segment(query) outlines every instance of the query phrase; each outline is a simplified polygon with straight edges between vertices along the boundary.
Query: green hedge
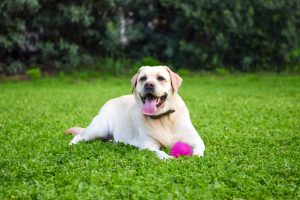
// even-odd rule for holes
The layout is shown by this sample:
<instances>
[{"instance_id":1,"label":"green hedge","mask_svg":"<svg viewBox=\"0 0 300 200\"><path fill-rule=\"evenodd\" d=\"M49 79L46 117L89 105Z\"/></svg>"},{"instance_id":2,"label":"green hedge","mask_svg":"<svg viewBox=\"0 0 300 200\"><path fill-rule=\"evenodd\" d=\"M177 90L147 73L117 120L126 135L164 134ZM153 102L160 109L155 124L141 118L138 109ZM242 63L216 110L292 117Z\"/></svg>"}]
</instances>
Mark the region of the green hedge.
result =
<instances>
[{"instance_id":1,"label":"green hedge","mask_svg":"<svg viewBox=\"0 0 300 200\"><path fill-rule=\"evenodd\" d=\"M267 70L278 71L284 70L284 66L295 66L300 64L300 0L294 0L235 0L229 1L215 0L181 1L159 0L155 1L109 0L98 1L90 0L79 0L75 1L65 0L1 0L0 7L0 73L12 74L25 72L31 65L38 66L43 70L68 70L99 65L99 58L109 57L115 59L142 60L146 57L158 59L161 63L171 65L176 68L185 68L199 70L212 70L222 67L234 70L247 71ZM120 34L123 20L126 29L122 38Z\"/></svg>"}]
</instances>

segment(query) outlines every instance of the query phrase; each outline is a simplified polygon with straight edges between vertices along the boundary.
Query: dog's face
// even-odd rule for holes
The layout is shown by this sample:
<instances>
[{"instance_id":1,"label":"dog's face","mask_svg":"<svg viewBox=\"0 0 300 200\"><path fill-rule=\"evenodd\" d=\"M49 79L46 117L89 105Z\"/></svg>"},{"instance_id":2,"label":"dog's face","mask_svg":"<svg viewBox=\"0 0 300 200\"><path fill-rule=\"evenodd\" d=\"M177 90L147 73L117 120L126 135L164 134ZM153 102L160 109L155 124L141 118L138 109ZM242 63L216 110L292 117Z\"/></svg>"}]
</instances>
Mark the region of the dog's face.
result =
<instances>
[{"instance_id":1,"label":"dog's face","mask_svg":"<svg viewBox=\"0 0 300 200\"><path fill-rule=\"evenodd\" d=\"M151 116L160 114L168 110L171 102L169 102L174 92L177 92L181 84L182 80L178 75L171 71L168 67L163 66L147 67L141 67L137 74L132 77L132 83L133 89L139 105L141 105L142 111L144 115Z\"/></svg>"}]
</instances>

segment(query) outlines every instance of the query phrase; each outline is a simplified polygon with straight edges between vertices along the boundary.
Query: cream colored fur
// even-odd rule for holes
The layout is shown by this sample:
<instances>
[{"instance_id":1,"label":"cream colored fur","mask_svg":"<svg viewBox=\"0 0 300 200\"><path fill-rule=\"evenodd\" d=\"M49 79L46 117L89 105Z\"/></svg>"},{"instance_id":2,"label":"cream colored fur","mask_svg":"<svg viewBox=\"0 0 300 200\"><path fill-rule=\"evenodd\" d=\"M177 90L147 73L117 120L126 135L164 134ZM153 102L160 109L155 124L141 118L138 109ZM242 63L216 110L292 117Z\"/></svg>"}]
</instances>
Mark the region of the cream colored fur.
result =
<instances>
[{"instance_id":1,"label":"cream colored fur","mask_svg":"<svg viewBox=\"0 0 300 200\"><path fill-rule=\"evenodd\" d=\"M171 71L168 67L163 66L147 67L141 67L138 73L132 77L131 83L133 88L133 94L124 96L110 100L100 109L99 113L86 128L74 127L67 130L66 133L71 133L75 137L71 140L70 145L75 144L81 141L89 141L98 138L103 139L112 138L116 142L121 142L135 146L141 149L147 149L155 152L160 159L167 159L172 157L159 149L162 147L171 147L175 142L180 141L186 142L192 146L194 155L203 156L205 148L204 143L192 124L190 119L189 112L184 102L177 92L181 84L182 80L178 75ZM162 96L164 93L168 95L165 101L158 109L155 115L158 115L172 109L176 112L157 119L153 119L143 114L142 109L143 103L140 96L145 95L144 84L149 81L155 85L155 96ZM147 81L140 80L141 76L147 76ZM157 76L163 76L165 80L158 80Z\"/></svg>"}]
</instances>

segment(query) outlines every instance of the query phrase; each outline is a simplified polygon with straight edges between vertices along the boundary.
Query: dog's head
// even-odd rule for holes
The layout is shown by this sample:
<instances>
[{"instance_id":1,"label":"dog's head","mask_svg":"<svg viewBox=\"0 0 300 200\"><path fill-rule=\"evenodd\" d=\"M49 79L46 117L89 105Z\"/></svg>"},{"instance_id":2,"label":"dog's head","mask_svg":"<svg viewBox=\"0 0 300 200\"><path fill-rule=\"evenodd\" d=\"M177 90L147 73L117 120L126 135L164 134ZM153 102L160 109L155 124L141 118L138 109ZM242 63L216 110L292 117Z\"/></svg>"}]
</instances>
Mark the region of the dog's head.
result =
<instances>
[{"instance_id":1,"label":"dog's head","mask_svg":"<svg viewBox=\"0 0 300 200\"><path fill-rule=\"evenodd\" d=\"M143 114L148 116L152 116L160 114L167 111L170 107L170 103L169 101L173 94L177 92L182 82L181 78L169 68L165 66L153 66L155 67L144 66L139 69L138 73L133 76L131 80L133 91L134 92L138 102L141 105Z\"/></svg>"}]
</instances>

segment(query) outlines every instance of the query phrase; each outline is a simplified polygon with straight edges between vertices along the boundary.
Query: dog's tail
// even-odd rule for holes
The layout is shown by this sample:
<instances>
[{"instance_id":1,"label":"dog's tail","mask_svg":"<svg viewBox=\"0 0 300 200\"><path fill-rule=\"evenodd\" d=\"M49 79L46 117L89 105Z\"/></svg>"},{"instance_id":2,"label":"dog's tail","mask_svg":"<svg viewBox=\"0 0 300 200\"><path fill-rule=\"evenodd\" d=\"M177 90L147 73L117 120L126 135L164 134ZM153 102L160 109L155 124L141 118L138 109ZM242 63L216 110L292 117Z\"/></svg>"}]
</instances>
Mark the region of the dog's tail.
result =
<instances>
[{"instance_id":1,"label":"dog's tail","mask_svg":"<svg viewBox=\"0 0 300 200\"><path fill-rule=\"evenodd\" d=\"M73 127L71 128L70 128L66 130L65 129L65 134L69 134L76 135L81 134L85 129L86 128L77 127Z\"/></svg>"}]
</instances>

